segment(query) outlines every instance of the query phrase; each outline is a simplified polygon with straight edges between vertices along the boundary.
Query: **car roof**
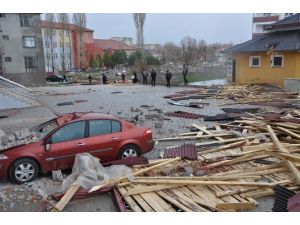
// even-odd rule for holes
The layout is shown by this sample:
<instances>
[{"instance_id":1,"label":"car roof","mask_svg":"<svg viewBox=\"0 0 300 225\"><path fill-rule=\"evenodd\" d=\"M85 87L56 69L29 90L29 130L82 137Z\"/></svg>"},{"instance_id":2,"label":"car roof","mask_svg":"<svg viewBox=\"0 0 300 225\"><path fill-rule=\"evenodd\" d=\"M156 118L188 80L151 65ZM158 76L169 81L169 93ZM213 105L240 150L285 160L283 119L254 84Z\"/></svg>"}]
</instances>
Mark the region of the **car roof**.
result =
<instances>
[{"instance_id":1,"label":"car roof","mask_svg":"<svg viewBox=\"0 0 300 225\"><path fill-rule=\"evenodd\" d=\"M73 121L77 121L87 119L118 119L112 115L96 112L75 112L73 113L65 114L61 115L56 118L56 121L58 124L60 126L66 123Z\"/></svg>"}]
</instances>

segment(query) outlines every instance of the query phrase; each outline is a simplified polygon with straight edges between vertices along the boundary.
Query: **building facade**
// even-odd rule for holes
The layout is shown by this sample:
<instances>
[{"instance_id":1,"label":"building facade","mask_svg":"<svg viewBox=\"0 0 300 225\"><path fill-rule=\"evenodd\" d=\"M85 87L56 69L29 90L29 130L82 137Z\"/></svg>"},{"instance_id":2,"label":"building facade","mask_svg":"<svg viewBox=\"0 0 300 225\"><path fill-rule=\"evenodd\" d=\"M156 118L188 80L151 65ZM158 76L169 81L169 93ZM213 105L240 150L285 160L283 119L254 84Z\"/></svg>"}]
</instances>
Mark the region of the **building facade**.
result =
<instances>
[{"instance_id":1,"label":"building facade","mask_svg":"<svg viewBox=\"0 0 300 225\"><path fill-rule=\"evenodd\" d=\"M225 50L224 52L231 55L232 59L231 77L233 82L244 84L268 83L277 86L283 87L286 79L300 79L300 14L294 14L268 26L266 28L269 32L255 38Z\"/></svg>"},{"instance_id":2,"label":"building facade","mask_svg":"<svg viewBox=\"0 0 300 225\"><path fill-rule=\"evenodd\" d=\"M267 26L272 24L293 14L294 13L255 13L253 14L252 25L252 38L254 38L267 32L268 31L264 28Z\"/></svg>"},{"instance_id":3,"label":"building facade","mask_svg":"<svg viewBox=\"0 0 300 225\"><path fill-rule=\"evenodd\" d=\"M46 72L56 72L65 70L78 69L85 69L89 68L89 63L91 56L96 57L97 54L102 55L103 52L102 49L97 47L94 42L93 30L86 28L81 28L72 24L61 24L56 22L52 22L42 21L42 28L44 44L44 56L46 64Z\"/></svg>"},{"instance_id":4,"label":"building facade","mask_svg":"<svg viewBox=\"0 0 300 225\"><path fill-rule=\"evenodd\" d=\"M42 34L40 26L40 14L29 14L1 13L0 16L0 75L26 86L31 86L40 85L45 83L45 69Z\"/></svg>"},{"instance_id":5,"label":"building facade","mask_svg":"<svg viewBox=\"0 0 300 225\"><path fill-rule=\"evenodd\" d=\"M122 50L126 52L127 56L131 55L132 53L136 51L136 49L135 48L128 45L122 42L110 39L95 39L94 41L96 46L99 48L100 48L105 52L107 52L111 54L115 51L118 50Z\"/></svg>"}]
</instances>

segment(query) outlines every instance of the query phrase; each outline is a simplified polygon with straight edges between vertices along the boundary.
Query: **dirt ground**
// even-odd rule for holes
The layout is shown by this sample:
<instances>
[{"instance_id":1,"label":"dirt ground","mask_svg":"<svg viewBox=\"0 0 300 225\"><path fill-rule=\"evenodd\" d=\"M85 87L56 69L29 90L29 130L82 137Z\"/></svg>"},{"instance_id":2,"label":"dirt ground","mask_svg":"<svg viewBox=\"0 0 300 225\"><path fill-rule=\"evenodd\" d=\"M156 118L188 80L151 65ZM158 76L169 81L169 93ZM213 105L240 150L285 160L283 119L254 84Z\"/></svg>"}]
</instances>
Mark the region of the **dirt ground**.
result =
<instances>
[{"instance_id":1,"label":"dirt ground","mask_svg":"<svg viewBox=\"0 0 300 225\"><path fill-rule=\"evenodd\" d=\"M45 122L55 117L54 113L85 112L91 111L109 113L119 117L129 119L135 116L140 115L138 125L152 128L154 138L173 136L179 133L189 132L188 126L192 123L211 126L212 122L206 122L198 120L185 119L174 117L169 117L161 121L157 118L153 119L145 119L145 115L158 114L158 111L163 113L176 111L178 110L207 115L214 115L223 112L218 105L227 101L212 99L206 99L205 102L209 102L209 105L201 109L170 105L163 96L191 88L185 87L177 87L167 88L163 86L158 86L154 87L139 85L99 85L63 86L33 88L34 92L37 98L43 105L36 107L20 109L18 114L10 118L0 119L0 128L6 133L15 131L21 128L30 128L40 123ZM20 185L12 184L8 181L0 181L0 211L37 211L41 209L41 195L36 191L40 188L59 186L59 182L55 182L51 180L51 174L47 174L28 184L24 184ZM65 209L65 211L98 211L111 212L117 210L109 194L104 194L90 198L72 201ZM151 159L155 159L159 157L159 152L165 149L166 146L170 146L178 144L178 142L165 142L157 144L153 151L144 155ZM270 211L273 204L273 198L263 198L258 201L259 205L254 211ZM73 105L57 106L57 103L73 102ZM155 128L155 123L162 123L162 128ZM78 103L74 102L78 100L87 100ZM238 105L237 107L245 107L245 105Z\"/></svg>"}]
</instances>

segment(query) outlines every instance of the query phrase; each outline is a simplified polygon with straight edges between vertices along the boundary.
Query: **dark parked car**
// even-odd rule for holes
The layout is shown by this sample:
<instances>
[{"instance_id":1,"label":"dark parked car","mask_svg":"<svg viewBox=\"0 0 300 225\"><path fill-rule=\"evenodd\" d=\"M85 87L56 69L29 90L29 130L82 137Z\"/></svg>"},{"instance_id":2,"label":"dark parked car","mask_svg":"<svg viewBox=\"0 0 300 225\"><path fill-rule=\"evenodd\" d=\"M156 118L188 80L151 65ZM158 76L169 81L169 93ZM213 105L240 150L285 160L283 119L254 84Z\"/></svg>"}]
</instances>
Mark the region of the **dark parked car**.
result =
<instances>
[{"instance_id":1,"label":"dark parked car","mask_svg":"<svg viewBox=\"0 0 300 225\"><path fill-rule=\"evenodd\" d=\"M64 80L63 76L62 76L58 74L56 74L52 72L47 72L46 81L51 82L63 82Z\"/></svg>"},{"instance_id":2,"label":"dark parked car","mask_svg":"<svg viewBox=\"0 0 300 225\"><path fill-rule=\"evenodd\" d=\"M0 178L4 178L8 177L14 182L18 183L31 182L39 173L46 173L55 170L62 170L72 168L76 154L85 152L89 153L98 158L103 162L135 156L138 156L152 150L154 146L154 142L151 129L147 128L138 127L128 122L106 114L96 113L73 113L63 115L38 126L34 130L36 134L39 134L39 140L33 143L18 146L7 149L0 152Z\"/></svg>"}]
</instances>

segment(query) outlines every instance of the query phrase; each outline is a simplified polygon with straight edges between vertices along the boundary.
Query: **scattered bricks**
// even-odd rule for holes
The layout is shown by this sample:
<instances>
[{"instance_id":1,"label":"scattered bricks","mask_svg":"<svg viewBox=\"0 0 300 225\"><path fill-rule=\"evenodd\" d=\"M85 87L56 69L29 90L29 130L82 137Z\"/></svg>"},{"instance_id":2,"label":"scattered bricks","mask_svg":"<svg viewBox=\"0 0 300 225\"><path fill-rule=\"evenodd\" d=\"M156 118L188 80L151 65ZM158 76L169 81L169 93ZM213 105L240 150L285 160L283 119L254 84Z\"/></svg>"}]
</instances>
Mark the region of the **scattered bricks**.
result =
<instances>
[{"instance_id":1,"label":"scattered bricks","mask_svg":"<svg viewBox=\"0 0 300 225\"><path fill-rule=\"evenodd\" d=\"M63 179L63 175L61 171L62 170L55 170L57 171L52 171L52 179L55 181L63 181L64 177Z\"/></svg>"},{"instance_id":2,"label":"scattered bricks","mask_svg":"<svg viewBox=\"0 0 300 225\"><path fill-rule=\"evenodd\" d=\"M155 124L155 128L162 128L163 124L164 123L158 122L156 123Z\"/></svg>"},{"instance_id":3,"label":"scattered bricks","mask_svg":"<svg viewBox=\"0 0 300 225\"><path fill-rule=\"evenodd\" d=\"M147 114L145 115L145 119L151 119L151 115Z\"/></svg>"},{"instance_id":4,"label":"scattered bricks","mask_svg":"<svg viewBox=\"0 0 300 225\"><path fill-rule=\"evenodd\" d=\"M9 142L17 141L16 140L16 139L15 135L11 134L7 136Z\"/></svg>"}]
</instances>

